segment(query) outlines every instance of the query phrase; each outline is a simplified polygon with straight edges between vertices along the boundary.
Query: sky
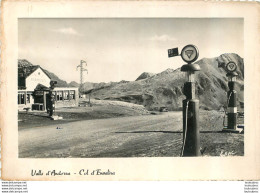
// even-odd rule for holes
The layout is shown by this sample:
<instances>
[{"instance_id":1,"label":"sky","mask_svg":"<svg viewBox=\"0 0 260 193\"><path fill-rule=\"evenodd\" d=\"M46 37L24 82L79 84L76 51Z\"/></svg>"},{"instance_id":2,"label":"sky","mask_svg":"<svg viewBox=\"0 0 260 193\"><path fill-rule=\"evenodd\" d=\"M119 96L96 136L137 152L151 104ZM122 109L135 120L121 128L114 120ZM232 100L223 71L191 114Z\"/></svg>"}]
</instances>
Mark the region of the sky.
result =
<instances>
[{"instance_id":1,"label":"sky","mask_svg":"<svg viewBox=\"0 0 260 193\"><path fill-rule=\"evenodd\" d=\"M183 47L189 44L193 44L197 46L199 50L199 59L216 57L224 53L235 53L244 58L244 27L243 19L239 18L196 18L92 18L82 19L18 19L18 55L19 59L25 59L35 65L39 65L43 68L54 73L60 78L68 82L75 81L80 83L80 71L76 69L81 60L86 60L88 73L84 73L84 82L105 82L126 80L133 81L143 72L159 73L169 68L175 69L180 67L185 63L179 56L168 58L168 49L178 47L180 53Z\"/></svg>"}]
</instances>

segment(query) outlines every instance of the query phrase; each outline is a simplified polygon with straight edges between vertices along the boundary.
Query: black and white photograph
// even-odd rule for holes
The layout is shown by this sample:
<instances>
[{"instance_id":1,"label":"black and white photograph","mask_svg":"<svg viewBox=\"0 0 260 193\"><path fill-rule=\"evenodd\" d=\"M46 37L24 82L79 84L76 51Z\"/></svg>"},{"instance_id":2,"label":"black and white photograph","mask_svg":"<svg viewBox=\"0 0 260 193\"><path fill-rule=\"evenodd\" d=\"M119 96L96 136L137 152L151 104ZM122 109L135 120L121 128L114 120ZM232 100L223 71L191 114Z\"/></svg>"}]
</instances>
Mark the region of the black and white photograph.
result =
<instances>
[{"instance_id":1,"label":"black and white photograph","mask_svg":"<svg viewBox=\"0 0 260 193\"><path fill-rule=\"evenodd\" d=\"M18 25L17 97L18 111L18 152L19 158L110 158L155 157L225 157L244 156L244 22L244 18L161 18L18 18Z\"/></svg>"},{"instance_id":2,"label":"black and white photograph","mask_svg":"<svg viewBox=\"0 0 260 193\"><path fill-rule=\"evenodd\" d=\"M0 108L1 148L2 180L45 181L146 181L259 180L260 147L259 112L259 41L259 5L253 2L173 1L8 1L3 1L1 52L1 77Z\"/></svg>"}]
</instances>

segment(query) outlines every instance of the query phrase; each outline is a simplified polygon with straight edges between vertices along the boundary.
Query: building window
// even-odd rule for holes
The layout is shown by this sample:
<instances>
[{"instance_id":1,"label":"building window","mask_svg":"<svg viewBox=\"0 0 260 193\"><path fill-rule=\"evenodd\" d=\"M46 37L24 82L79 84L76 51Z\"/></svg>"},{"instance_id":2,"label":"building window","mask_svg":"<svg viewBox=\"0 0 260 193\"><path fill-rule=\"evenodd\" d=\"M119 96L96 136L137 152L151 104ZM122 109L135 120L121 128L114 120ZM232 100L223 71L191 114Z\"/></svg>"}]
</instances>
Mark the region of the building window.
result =
<instances>
[{"instance_id":1,"label":"building window","mask_svg":"<svg viewBox=\"0 0 260 193\"><path fill-rule=\"evenodd\" d=\"M65 91L63 92L64 94L64 100L69 100L69 91Z\"/></svg>"},{"instance_id":2,"label":"building window","mask_svg":"<svg viewBox=\"0 0 260 193\"><path fill-rule=\"evenodd\" d=\"M57 101L59 101L63 100L63 92L61 91L57 91Z\"/></svg>"},{"instance_id":3,"label":"building window","mask_svg":"<svg viewBox=\"0 0 260 193\"><path fill-rule=\"evenodd\" d=\"M73 90L74 91L70 91L70 98L71 100L75 100L75 91Z\"/></svg>"},{"instance_id":4,"label":"building window","mask_svg":"<svg viewBox=\"0 0 260 193\"><path fill-rule=\"evenodd\" d=\"M18 93L18 104L25 104L25 94L23 93Z\"/></svg>"}]
</instances>

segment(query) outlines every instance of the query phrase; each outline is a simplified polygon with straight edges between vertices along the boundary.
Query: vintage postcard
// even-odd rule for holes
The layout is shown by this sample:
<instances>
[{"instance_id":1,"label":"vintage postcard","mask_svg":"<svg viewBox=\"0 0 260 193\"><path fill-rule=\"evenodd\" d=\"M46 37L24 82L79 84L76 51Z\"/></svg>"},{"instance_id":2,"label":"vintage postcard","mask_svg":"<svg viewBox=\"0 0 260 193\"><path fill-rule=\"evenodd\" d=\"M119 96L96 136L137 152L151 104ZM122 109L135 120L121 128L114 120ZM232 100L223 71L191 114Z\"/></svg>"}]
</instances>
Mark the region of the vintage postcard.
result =
<instances>
[{"instance_id":1,"label":"vintage postcard","mask_svg":"<svg viewBox=\"0 0 260 193\"><path fill-rule=\"evenodd\" d=\"M259 123L259 51L260 8L259 4L251 2L121 1L7 1L2 2L1 93L2 174L3 180L256 180L260 178Z\"/></svg>"}]
</instances>

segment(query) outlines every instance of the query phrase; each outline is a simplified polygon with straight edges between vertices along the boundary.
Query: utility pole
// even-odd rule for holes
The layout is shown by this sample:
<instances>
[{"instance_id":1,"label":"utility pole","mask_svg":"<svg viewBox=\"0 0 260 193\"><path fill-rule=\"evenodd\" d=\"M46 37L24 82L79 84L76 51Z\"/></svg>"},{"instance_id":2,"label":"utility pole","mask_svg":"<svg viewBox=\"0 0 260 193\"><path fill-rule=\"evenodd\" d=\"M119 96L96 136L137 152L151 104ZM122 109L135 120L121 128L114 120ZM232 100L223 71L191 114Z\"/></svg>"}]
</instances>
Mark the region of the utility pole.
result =
<instances>
[{"instance_id":1,"label":"utility pole","mask_svg":"<svg viewBox=\"0 0 260 193\"><path fill-rule=\"evenodd\" d=\"M80 68L80 88L82 88L83 84L83 72L86 71L87 71L88 74L88 70L87 69L83 67L83 65L84 63L87 67L87 62L83 60L81 60L80 63L81 64L77 66L77 69Z\"/></svg>"}]
</instances>

